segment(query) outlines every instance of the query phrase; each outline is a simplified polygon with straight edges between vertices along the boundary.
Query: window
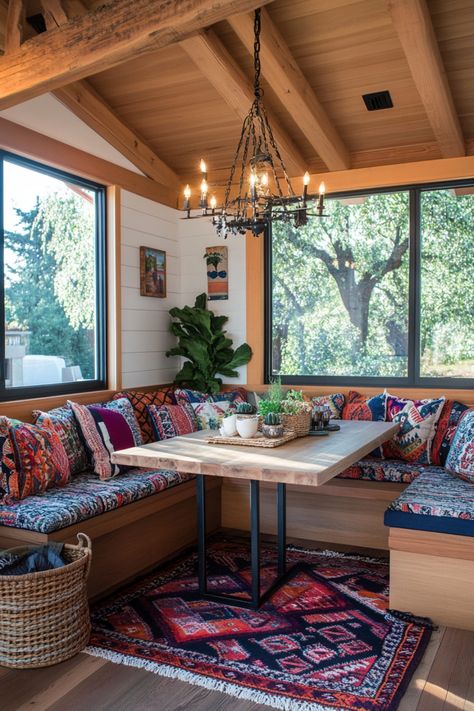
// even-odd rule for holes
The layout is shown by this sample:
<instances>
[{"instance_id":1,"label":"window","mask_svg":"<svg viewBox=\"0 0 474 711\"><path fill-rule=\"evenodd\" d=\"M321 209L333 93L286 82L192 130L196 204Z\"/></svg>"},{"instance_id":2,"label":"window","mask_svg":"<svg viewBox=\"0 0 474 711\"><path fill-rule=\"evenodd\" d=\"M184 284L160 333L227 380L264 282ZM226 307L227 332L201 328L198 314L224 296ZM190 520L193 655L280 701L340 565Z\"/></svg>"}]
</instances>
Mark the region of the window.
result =
<instances>
[{"instance_id":1,"label":"window","mask_svg":"<svg viewBox=\"0 0 474 711\"><path fill-rule=\"evenodd\" d=\"M305 227L296 229L290 224L276 224L266 236L266 291L267 297L266 378L270 379L279 373L283 380L299 383L439 385L470 387L474 382L474 238L474 187L464 185L402 189L332 196L326 202L327 217L311 219Z\"/></svg>"},{"instance_id":2,"label":"window","mask_svg":"<svg viewBox=\"0 0 474 711\"><path fill-rule=\"evenodd\" d=\"M56 393L82 391L105 387L105 278L104 187L6 153L0 153L0 232L2 239L0 278L2 289L0 329L1 364L0 373L0 397L4 399L41 396Z\"/></svg>"}]
</instances>

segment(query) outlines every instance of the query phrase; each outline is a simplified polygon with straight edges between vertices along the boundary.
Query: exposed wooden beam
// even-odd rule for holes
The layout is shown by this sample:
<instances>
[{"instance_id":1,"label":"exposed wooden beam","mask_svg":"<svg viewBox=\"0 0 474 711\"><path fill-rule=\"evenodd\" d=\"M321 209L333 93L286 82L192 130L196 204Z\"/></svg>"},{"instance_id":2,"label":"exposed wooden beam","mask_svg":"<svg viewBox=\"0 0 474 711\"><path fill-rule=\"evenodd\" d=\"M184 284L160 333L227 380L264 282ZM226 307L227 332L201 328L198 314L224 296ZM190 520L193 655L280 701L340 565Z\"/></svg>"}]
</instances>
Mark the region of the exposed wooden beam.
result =
<instances>
[{"instance_id":1,"label":"exposed wooden beam","mask_svg":"<svg viewBox=\"0 0 474 711\"><path fill-rule=\"evenodd\" d=\"M4 45L5 54L9 54L19 49L22 41L23 28L25 17L25 7L24 0L9 0L6 18Z\"/></svg>"},{"instance_id":2,"label":"exposed wooden beam","mask_svg":"<svg viewBox=\"0 0 474 711\"><path fill-rule=\"evenodd\" d=\"M349 154L334 125L303 74L284 39L266 9L262 9L261 42L262 73L284 106L319 156L330 170L342 170L350 168ZM246 14L231 17L228 21L249 52L253 53L254 37L254 16Z\"/></svg>"},{"instance_id":3,"label":"exposed wooden beam","mask_svg":"<svg viewBox=\"0 0 474 711\"><path fill-rule=\"evenodd\" d=\"M60 28L43 33L26 41L16 50L0 59L0 110L16 104L121 63L132 57L136 57L181 40L207 26L226 19L232 14L249 11L272 0L111 0L83 16L72 19Z\"/></svg>"},{"instance_id":4,"label":"exposed wooden beam","mask_svg":"<svg viewBox=\"0 0 474 711\"><path fill-rule=\"evenodd\" d=\"M465 155L465 146L461 128L450 89L426 0L387 0L387 5L392 18L393 25L397 32L413 78L427 114L429 121L444 157L455 157Z\"/></svg>"},{"instance_id":5,"label":"exposed wooden beam","mask_svg":"<svg viewBox=\"0 0 474 711\"><path fill-rule=\"evenodd\" d=\"M125 124L121 120L110 107L85 80L55 90L53 93L59 100L79 118L115 148L146 175L160 183L169 187L178 189L181 183L179 176L159 158L148 144Z\"/></svg>"},{"instance_id":6,"label":"exposed wooden beam","mask_svg":"<svg viewBox=\"0 0 474 711\"><path fill-rule=\"evenodd\" d=\"M228 52L221 41L212 30L206 30L181 42L181 46L213 85L224 100L243 121L254 99L253 87L240 68ZM277 142L290 175L303 175L307 168L305 159L278 120L267 111L270 122Z\"/></svg>"},{"instance_id":7,"label":"exposed wooden beam","mask_svg":"<svg viewBox=\"0 0 474 711\"><path fill-rule=\"evenodd\" d=\"M107 161L7 120L0 117L0 148L13 153L30 158L60 169L95 181L104 185L119 185L124 189L131 192L172 207L177 207L178 201L178 194L175 188L165 186L137 173Z\"/></svg>"},{"instance_id":8,"label":"exposed wooden beam","mask_svg":"<svg viewBox=\"0 0 474 711\"><path fill-rule=\"evenodd\" d=\"M41 0L42 13L46 26L47 30L54 29L67 23L68 18L60 0Z\"/></svg>"}]
</instances>

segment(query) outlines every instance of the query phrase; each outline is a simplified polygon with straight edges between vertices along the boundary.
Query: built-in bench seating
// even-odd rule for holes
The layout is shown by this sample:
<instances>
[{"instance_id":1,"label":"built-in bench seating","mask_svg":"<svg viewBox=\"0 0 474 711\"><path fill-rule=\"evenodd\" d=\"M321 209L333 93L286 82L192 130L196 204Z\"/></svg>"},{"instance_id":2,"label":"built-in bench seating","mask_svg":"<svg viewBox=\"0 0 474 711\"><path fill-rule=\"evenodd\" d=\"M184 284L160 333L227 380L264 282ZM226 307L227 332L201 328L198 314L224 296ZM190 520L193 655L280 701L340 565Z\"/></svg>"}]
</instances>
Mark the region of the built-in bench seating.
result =
<instances>
[{"instance_id":1,"label":"built-in bench seating","mask_svg":"<svg viewBox=\"0 0 474 711\"><path fill-rule=\"evenodd\" d=\"M320 488L288 486L288 535L294 538L390 549L391 567L390 605L394 608L430 617L436 622L474 630L474 485L450 474L441 466L415 464L400 460L366 457ZM90 595L96 596L143 571L196 540L195 486L192 476L170 471L145 471L140 469L128 471L113 479L102 481L90 471L76 474L68 485L8 505L0 503L0 547L57 540L72 542L79 530L88 533L94 542L94 560L90 582ZM208 527L211 531L220 527L243 530L248 527L248 488L243 480L207 481L209 493ZM275 486L263 483L265 494L261 500L262 532L275 533ZM135 411L143 431L143 412Z\"/></svg>"}]
</instances>

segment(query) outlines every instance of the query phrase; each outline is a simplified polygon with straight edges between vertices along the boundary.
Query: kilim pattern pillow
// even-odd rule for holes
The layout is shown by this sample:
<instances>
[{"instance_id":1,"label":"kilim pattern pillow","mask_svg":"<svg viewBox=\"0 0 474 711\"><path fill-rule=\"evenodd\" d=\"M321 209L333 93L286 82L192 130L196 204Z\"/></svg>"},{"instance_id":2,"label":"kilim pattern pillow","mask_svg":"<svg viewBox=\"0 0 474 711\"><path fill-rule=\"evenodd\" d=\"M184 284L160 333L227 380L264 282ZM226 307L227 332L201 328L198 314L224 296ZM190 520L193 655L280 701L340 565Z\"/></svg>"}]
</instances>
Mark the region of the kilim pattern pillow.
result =
<instances>
[{"instance_id":1,"label":"kilim pattern pillow","mask_svg":"<svg viewBox=\"0 0 474 711\"><path fill-rule=\"evenodd\" d=\"M311 401L314 406L321 406L325 405L328 406L331 412L331 419L341 419L344 406L345 402L345 398L344 394L340 393L331 394L318 396L312 398Z\"/></svg>"},{"instance_id":2,"label":"kilim pattern pillow","mask_svg":"<svg viewBox=\"0 0 474 711\"><path fill-rule=\"evenodd\" d=\"M189 434L197 429L196 420L193 410L188 404L182 405L164 405L160 407L153 405L148 406L148 410L150 418L154 431L155 437L157 441L168 439L181 435Z\"/></svg>"},{"instance_id":3,"label":"kilim pattern pillow","mask_svg":"<svg viewBox=\"0 0 474 711\"><path fill-rule=\"evenodd\" d=\"M111 456L114 451L135 446L133 433L125 417L120 412L104 407L86 406L70 402L72 408L79 425L91 458L94 471L101 480L107 480L117 475L128 467L123 468L111 462Z\"/></svg>"},{"instance_id":4,"label":"kilim pattern pillow","mask_svg":"<svg viewBox=\"0 0 474 711\"><path fill-rule=\"evenodd\" d=\"M45 412L38 410L33 411L34 423L48 428L50 424L60 437L69 460L71 472L71 476L78 474L87 469L89 463L87 453L81 439L74 413L70 407L64 406Z\"/></svg>"},{"instance_id":5,"label":"kilim pattern pillow","mask_svg":"<svg viewBox=\"0 0 474 711\"><path fill-rule=\"evenodd\" d=\"M51 422L45 422L43 426L35 425L0 417L0 444L2 451L2 471L0 487L0 493L3 503L8 503L42 493L48 488L55 486L64 486L70 479L70 465L65 449L59 436L54 429Z\"/></svg>"},{"instance_id":6,"label":"kilim pattern pillow","mask_svg":"<svg viewBox=\"0 0 474 711\"><path fill-rule=\"evenodd\" d=\"M448 454L458 425L462 416L469 408L465 405L459 402L447 399L445 402L438 421L436 433L433 442L431 452L431 460L434 465L445 466Z\"/></svg>"},{"instance_id":7,"label":"kilim pattern pillow","mask_svg":"<svg viewBox=\"0 0 474 711\"><path fill-rule=\"evenodd\" d=\"M436 425L443 407L445 399L421 400L416 401L408 400L402 400L389 395L387 410L387 420L401 425L396 435L383 446L384 455L388 458L396 458L414 463L425 464L431 464L431 445L436 432Z\"/></svg>"},{"instance_id":8,"label":"kilim pattern pillow","mask_svg":"<svg viewBox=\"0 0 474 711\"><path fill-rule=\"evenodd\" d=\"M368 398L356 391L350 391L343 409L342 415L342 419L349 420L385 421L386 417L386 407L387 397L385 392ZM381 448L378 447L369 455L378 458L384 457Z\"/></svg>"},{"instance_id":9,"label":"kilim pattern pillow","mask_svg":"<svg viewBox=\"0 0 474 711\"><path fill-rule=\"evenodd\" d=\"M222 424L225 412L230 411L235 412L236 408L236 404L225 400L226 401L199 403L193 403L192 405L197 421L197 426L198 430L203 430L208 429L217 430Z\"/></svg>"},{"instance_id":10,"label":"kilim pattern pillow","mask_svg":"<svg viewBox=\"0 0 474 711\"><path fill-rule=\"evenodd\" d=\"M447 471L470 483L474 484L474 410L471 409L463 415L454 435L453 439L446 462L446 467Z\"/></svg>"},{"instance_id":11,"label":"kilim pattern pillow","mask_svg":"<svg viewBox=\"0 0 474 711\"><path fill-rule=\"evenodd\" d=\"M144 392L133 390L116 394L113 399L116 400L124 397L128 399L132 406L141 431L144 445L154 441L154 432L147 408L152 405L160 406L166 404L177 404L172 390L167 389L150 392Z\"/></svg>"}]
</instances>

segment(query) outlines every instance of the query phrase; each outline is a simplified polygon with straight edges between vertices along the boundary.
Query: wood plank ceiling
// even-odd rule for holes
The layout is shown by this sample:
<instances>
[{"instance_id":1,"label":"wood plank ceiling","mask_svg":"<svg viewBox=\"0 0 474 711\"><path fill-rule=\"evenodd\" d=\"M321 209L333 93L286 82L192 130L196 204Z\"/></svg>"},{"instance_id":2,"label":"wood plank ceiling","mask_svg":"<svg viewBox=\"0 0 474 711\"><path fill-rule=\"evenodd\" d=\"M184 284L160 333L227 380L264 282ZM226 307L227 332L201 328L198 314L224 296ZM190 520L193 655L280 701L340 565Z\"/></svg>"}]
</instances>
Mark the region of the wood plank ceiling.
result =
<instances>
[{"instance_id":1,"label":"wood plank ceiling","mask_svg":"<svg viewBox=\"0 0 474 711\"><path fill-rule=\"evenodd\" d=\"M312 172L372 166L474 153L474 0L276 0L266 6L276 33L285 46L279 57L273 44L262 45L262 69L266 105L289 144L295 147L290 173L298 175L301 164ZM221 184L227 175L240 131L242 107L236 105L236 96L246 96L246 81L252 80L252 59L245 36L246 24L237 18L216 23L209 34L204 33L185 44L171 44L161 49L130 57L118 65L88 77L88 82L127 130L135 134L166 168L184 182L197 182L199 158L205 157L209 164L210 180ZM395 107L369 113L363 103L362 94L389 89ZM0 43L6 19L6 0L0 0ZM225 80L230 66L235 69L231 88ZM99 5L84 0L83 10ZM274 53L265 65L265 54L273 48ZM318 136L315 116L324 133ZM421 66L426 84L420 76Z\"/></svg>"}]
</instances>

